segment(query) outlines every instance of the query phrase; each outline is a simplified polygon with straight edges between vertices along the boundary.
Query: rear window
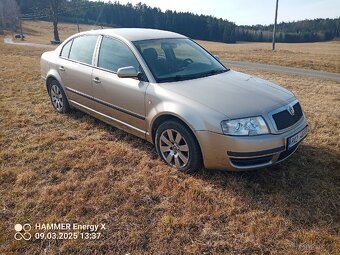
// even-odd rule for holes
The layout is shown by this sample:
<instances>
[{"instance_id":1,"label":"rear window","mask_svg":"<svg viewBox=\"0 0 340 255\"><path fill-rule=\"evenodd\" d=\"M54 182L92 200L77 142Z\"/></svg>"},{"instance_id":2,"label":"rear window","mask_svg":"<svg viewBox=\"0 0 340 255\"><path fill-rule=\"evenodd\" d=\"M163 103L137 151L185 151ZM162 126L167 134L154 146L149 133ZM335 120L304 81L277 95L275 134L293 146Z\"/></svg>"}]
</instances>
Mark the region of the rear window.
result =
<instances>
[{"instance_id":1,"label":"rear window","mask_svg":"<svg viewBox=\"0 0 340 255\"><path fill-rule=\"evenodd\" d=\"M69 56L70 59L91 65L92 63L92 59L97 40L98 37L93 35L89 35L91 36L84 36L78 37L73 40L73 42Z\"/></svg>"},{"instance_id":2,"label":"rear window","mask_svg":"<svg viewBox=\"0 0 340 255\"><path fill-rule=\"evenodd\" d=\"M69 56L70 49L72 44L73 40L70 40L69 42L64 45L62 50L60 56L64 58L68 58Z\"/></svg>"}]
</instances>

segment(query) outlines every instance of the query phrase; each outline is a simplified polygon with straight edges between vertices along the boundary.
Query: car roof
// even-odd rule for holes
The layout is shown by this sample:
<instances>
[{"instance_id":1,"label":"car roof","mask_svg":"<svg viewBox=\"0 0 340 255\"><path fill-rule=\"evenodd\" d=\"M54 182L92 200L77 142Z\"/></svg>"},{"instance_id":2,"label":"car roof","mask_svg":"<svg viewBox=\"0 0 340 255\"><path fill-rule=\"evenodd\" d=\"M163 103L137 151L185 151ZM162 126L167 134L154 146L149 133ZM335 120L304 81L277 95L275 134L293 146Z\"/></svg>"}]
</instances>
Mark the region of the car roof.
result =
<instances>
[{"instance_id":1,"label":"car roof","mask_svg":"<svg viewBox=\"0 0 340 255\"><path fill-rule=\"evenodd\" d=\"M121 37L129 41L133 41L148 40L152 39L173 38L187 38L186 36L173 32L161 30L154 29L136 28L116 28L112 29L103 29L87 31L80 34L95 34L106 35L110 36Z\"/></svg>"}]
</instances>

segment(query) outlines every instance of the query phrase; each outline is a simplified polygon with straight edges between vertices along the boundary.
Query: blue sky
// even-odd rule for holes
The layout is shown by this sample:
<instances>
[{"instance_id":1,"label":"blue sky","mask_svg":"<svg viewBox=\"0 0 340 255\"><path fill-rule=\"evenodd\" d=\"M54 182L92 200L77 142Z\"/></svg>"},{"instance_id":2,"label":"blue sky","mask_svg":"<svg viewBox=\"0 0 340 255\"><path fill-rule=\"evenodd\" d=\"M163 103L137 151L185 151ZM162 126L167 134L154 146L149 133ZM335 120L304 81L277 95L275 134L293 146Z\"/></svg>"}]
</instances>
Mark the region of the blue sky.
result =
<instances>
[{"instance_id":1,"label":"blue sky","mask_svg":"<svg viewBox=\"0 0 340 255\"><path fill-rule=\"evenodd\" d=\"M234 22L238 25L269 24L273 22L274 18L275 6L276 0L119 0L120 3L125 3L129 2L133 4L141 2L153 7L159 7L164 11L168 9L179 11L188 11L193 13L210 15L227 19ZM279 5L278 22L317 18L336 18L340 16L340 0L279 0Z\"/></svg>"}]
</instances>

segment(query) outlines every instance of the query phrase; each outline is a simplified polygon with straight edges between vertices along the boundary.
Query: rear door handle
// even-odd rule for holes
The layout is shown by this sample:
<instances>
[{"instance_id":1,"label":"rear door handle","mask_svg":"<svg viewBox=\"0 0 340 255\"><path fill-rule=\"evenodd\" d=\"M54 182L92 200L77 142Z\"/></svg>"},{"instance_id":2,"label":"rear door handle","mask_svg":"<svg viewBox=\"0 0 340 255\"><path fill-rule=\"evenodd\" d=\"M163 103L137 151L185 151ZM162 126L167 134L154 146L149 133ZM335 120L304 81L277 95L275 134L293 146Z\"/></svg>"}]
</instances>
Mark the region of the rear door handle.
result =
<instances>
[{"instance_id":1,"label":"rear door handle","mask_svg":"<svg viewBox=\"0 0 340 255\"><path fill-rule=\"evenodd\" d=\"M94 82L98 84L101 83L100 79L97 77L96 76L93 80Z\"/></svg>"},{"instance_id":2,"label":"rear door handle","mask_svg":"<svg viewBox=\"0 0 340 255\"><path fill-rule=\"evenodd\" d=\"M65 70L65 69L62 65L61 67L60 65L59 70L64 72Z\"/></svg>"}]
</instances>

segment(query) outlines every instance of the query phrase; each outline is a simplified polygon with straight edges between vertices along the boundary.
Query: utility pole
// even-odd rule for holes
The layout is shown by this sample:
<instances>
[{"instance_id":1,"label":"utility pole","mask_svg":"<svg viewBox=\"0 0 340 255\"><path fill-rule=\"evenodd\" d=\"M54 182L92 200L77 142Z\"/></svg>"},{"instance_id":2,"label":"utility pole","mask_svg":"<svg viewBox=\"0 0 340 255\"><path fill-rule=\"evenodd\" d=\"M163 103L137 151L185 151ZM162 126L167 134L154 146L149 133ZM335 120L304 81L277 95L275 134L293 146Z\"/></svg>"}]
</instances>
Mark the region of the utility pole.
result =
<instances>
[{"instance_id":1,"label":"utility pole","mask_svg":"<svg viewBox=\"0 0 340 255\"><path fill-rule=\"evenodd\" d=\"M18 17L20 27L21 39L23 42L24 38L22 27L22 19L21 21L20 17Z\"/></svg>"},{"instance_id":2,"label":"utility pole","mask_svg":"<svg viewBox=\"0 0 340 255\"><path fill-rule=\"evenodd\" d=\"M275 20L273 30L273 34L272 47L273 52L275 49L275 44L276 30L277 20L278 8L278 4L279 0L276 0L276 7L275 16Z\"/></svg>"},{"instance_id":3,"label":"utility pole","mask_svg":"<svg viewBox=\"0 0 340 255\"><path fill-rule=\"evenodd\" d=\"M78 17L76 18L77 22L77 26L78 34L80 32L79 21L78 22Z\"/></svg>"}]
</instances>

